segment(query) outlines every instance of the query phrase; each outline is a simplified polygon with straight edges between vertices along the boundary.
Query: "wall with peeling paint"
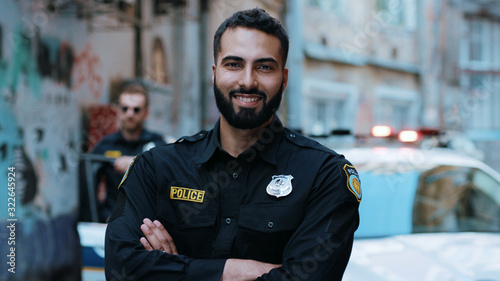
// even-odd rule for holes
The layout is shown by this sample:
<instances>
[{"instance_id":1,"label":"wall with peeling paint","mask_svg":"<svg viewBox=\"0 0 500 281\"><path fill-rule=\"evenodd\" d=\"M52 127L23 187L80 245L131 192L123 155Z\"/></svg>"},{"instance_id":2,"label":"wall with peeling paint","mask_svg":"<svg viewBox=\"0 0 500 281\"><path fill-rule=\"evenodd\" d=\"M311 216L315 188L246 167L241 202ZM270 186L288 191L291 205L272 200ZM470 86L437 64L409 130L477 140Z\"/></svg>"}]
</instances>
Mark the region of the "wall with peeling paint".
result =
<instances>
[{"instance_id":1,"label":"wall with peeling paint","mask_svg":"<svg viewBox=\"0 0 500 281\"><path fill-rule=\"evenodd\" d=\"M47 13L24 14L21 6L12 1L2 1L2 9L0 13L0 25L2 29L2 46L0 90L2 94L0 101L0 146L3 150L0 154L0 182L5 184L8 180L6 171L10 167L15 168L15 205L13 209L1 208L0 217L3 223L8 219L15 219L15 244L10 245L2 238L0 262L5 265L9 260L7 251L13 246L15 250L15 275L5 270L0 273L0 280L28 280L35 277L50 280L79 276L79 240L75 228L78 204L78 184L77 180L78 148L80 140L80 124L78 112L79 95L84 84L89 84L90 80L82 75L82 60L78 60L84 49L69 38L57 32L58 28L51 20L55 16ZM0 200L2 207L9 200L7 192L0 192ZM13 235L2 226L0 236ZM79 79L79 84L73 83L75 77ZM66 27L73 26L72 22L64 24Z\"/></svg>"}]
</instances>

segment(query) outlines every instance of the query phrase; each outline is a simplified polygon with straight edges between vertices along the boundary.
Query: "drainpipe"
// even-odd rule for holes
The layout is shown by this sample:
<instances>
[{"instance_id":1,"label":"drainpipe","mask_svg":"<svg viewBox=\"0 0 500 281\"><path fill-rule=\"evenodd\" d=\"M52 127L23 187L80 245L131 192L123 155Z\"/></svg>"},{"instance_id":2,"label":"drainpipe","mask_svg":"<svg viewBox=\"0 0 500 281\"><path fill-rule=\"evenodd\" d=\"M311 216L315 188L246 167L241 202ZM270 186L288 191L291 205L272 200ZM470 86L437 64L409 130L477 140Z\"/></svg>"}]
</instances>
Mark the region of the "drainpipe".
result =
<instances>
[{"instance_id":1,"label":"drainpipe","mask_svg":"<svg viewBox=\"0 0 500 281\"><path fill-rule=\"evenodd\" d=\"M418 38L417 42L418 46L419 58L420 73L418 75L418 79L420 87L419 91L421 99L420 109L421 113L419 116L418 125L430 126L430 124L426 124L425 119L427 106L427 102L430 89L428 83L429 83L428 78L429 68L427 54L428 56L428 46L426 43L426 32L427 27L425 19L426 18L424 13L426 12L425 6L428 1L416 1L417 9L417 18Z\"/></svg>"},{"instance_id":2,"label":"drainpipe","mask_svg":"<svg viewBox=\"0 0 500 281\"><path fill-rule=\"evenodd\" d=\"M290 40L290 45L287 64L289 71L288 84L285 95L286 103L286 118L285 123L287 127L296 130L302 129L302 111L303 97L302 90L303 68L304 61L303 42L303 22L301 0L292 0L287 2L288 4L285 13L285 24Z\"/></svg>"},{"instance_id":3,"label":"drainpipe","mask_svg":"<svg viewBox=\"0 0 500 281\"><path fill-rule=\"evenodd\" d=\"M143 75L142 66L142 62L141 33L142 13L141 2L140 0L136 0L135 5L135 10L134 8L136 22L134 24L134 32L135 38L134 37L135 55L134 53L135 62L134 60L135 74L136 78L144 76Z\"/></svg>"},{"instance_id":4,"label":"drainpipe","mask_svg":"<svg viewBox=\"0 0 500 281\"><path fill-rule=\"evenodd\" d=\"M200 70L199 74L200 80L200 86L199 90L200 100L200 125L202 129L210 128L212 122L208 122L207 121L209 115L208 108L211 96L211 95L206 94L211 92L211 62L212 61L206 49L210 47L210 43L208 39L209 29L209 0L200 0L200 21L199 42L199 46L202 48L199 50L200 60ZM207 122L210 125L206 126Z\"/></svg>"}]
</instances>

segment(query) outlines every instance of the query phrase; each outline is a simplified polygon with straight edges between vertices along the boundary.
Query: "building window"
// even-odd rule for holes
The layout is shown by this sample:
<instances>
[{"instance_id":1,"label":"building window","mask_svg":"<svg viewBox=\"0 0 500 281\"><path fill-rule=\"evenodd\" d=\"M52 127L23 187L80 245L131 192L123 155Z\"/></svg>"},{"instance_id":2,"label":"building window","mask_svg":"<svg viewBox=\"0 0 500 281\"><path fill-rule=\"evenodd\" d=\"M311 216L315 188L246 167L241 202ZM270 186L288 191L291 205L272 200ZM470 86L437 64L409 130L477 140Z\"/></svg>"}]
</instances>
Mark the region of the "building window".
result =
<instances>
[{"instance_id":1,"label":"building window","mask_svg":"<svg viewBox=\"0 0 500 281\"><path fill-rule=\"evenodd\" d=\"M154 41L152 54L151 71L150 75L155 82L163 84L168 84L169 82L167 68L166 58L164 48L161 39L157 38Z\"/></svg>"},{"instance_id":2,"label":"building window","mask_svg":"<svg viewBox=\"0 0 500 281\"><path fill-rule=\"evenodd\" d=\"M409 30L414 30L416 27L416 4L415 0L377 0L376 8L379 13L384 20L389 24L395 26L399 26L404 27Z\"/></svg>"},{"instance_id":3,"label":"building window","mask_svg":"<svg viewBox=\"0 0 500 281\"><path fill-rule=\"evenodd\" d=\"M465 94L463 99L460 113L463 117L464 123L466 129L500 129L500 106L500 93L497 86L500 85L500 76L498 73L476 72L464 72L463 77L461 80Z\"/></svg>"},{"instance_id":4,"label":"building window","mask_svg":"<svg viewBox=\"0 0 500 281\"><path fill-rule=\"evenodd\" d=\"M419 101L417 92L408 90L386 87L377 87L374 92L376 99L374 106L374 125L387 125L393 127L396 131L407 128L415 128L418 124L418 117Z\"/></svg>"},{"instance_id":5,"label":"building window","mask_svg":"<svg viewBox=\"0 0 500 281\"><path fill-rule=\"evenodd\" d=\"M324 11L328 11L333 12L340 15L344 15L347 11L347 6L349 2L348 0L307 0L307 2L310 6L318 8Z\"/></svg>"},{"instance_id":6,"label":"building window","mask_svg":"<svg viewBox=\"0 0 500 281\"><path fill-rule=\"evenodd\" d=\"M465 30L462 45L461 56L460 60L462 68L481 71L500 70L500 22L484 18L468 18L465 22Z\"/></svg>"},{"instance_id":7,"label":"building window","mask_svg":"<svg viewBox=\"0 0 500 281\"><path fill-rule=\"evenodd\" d=\"M316 79L306 79L304 82L304 91L306 100L304 107L305 112L302 127L305 134L312 135L329 135L333 130L340 129L346 129L353 130L355 124L354 122L357 110L358 91L356 87L350 84L334 82Z\"/></svg>"},{"instance_id":8,"label":"building window","mask_svg":"<svg viewBox=\"0 0 500 281\"><path fill-rule=\"evenodd\" d=\"M464 31L461 44L460 57L460 68L462 69L461 86L463 94L460 110L465 129L500 129L500 93L498 89L500 84L500 22L496 20L486 18L470 17L465 19L464 24Z\"/></svg>"}]
</instances>

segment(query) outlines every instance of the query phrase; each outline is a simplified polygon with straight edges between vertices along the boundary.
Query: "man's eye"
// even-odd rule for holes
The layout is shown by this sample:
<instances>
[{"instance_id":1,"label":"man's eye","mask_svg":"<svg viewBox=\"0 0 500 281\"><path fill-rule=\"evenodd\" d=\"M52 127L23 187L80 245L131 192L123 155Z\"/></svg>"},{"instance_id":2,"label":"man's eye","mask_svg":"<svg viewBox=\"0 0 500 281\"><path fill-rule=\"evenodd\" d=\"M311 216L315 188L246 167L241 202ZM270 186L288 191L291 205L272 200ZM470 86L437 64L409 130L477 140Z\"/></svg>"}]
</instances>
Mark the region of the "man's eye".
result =
<instances>
[{"instance_id":1,"label":"man's eye","mask_svg":"<svg viewBox=\"0 0 500 281\"><path fill-rule=\"evenodd\" d=\"M231 63L227 63L226 66L229 67L233 68L240 67L240 64L235 62L229 62Z\"/></svg>"},{"instance_id":2,"label":"man's eye","mask_svg":"<svg viewBox=\"0 0 500 281\"><path fill-rule=\"evenodd\" d=\"M272 66L268 65L262 65L258 68L265 70L272 70L273 69Z\"/></svg>"}]
</instances>

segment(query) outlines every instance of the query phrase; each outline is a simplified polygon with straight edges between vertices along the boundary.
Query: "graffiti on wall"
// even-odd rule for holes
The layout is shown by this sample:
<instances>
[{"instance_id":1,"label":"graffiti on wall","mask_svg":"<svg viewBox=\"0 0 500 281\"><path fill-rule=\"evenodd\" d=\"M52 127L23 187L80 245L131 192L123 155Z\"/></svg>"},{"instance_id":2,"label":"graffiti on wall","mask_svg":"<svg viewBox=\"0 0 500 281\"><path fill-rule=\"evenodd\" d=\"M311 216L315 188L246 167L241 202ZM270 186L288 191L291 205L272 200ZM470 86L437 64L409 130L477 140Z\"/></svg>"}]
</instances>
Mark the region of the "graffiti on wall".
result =
<instances>
[{"instance_id":1,"label":"graffiti on wall","mask_svg":"<svg viewBox=\"0 0 500 281\"><path fill-rule=\"evenodd\" d=\"M8 271L0 272L0 280L58 280L69 273L60 272L62 267L73 272L79 263L79 242L75 227L78 207L78 154L80 138L80 121L78 111L79 94L89 94L96 99L101 97L103 89L103 79L100 73L100 59L92 50L92 46L88 45L79 53L75 54L73 46L69 43L54 37L28 36L23 33L23 27L9 33L9 38L14 38L10 45L11 51L8 60L0 58L0 171L6 171L10 168L15 168L15 215L6 208L0 209L0 219L16 218L15 226L16 244L13 244L15 257L0 254L0 263L5 264L14 259L13 275ZM0 231L0 237L7 237L12 234L8 228L2 227ZM7 172L0 172L0 182L7 182ZM7 202L7 192L1 192L0 197L1 202ZM4 250L7 244L1 244L0 249Z\"/></svg>"},{"instance_id":2,"label":"graffiti on wall","mask_svg":"<svg viewBox=\"0 0 500 281\"><path fill-rule=\"evenodd\" d=\"M71 90L75 91L79 91L85 84L88 92L93 98L100 99L102 94L104 90L104 81L100 73L101 67L101 61L99 57L94 51L91 44L87 44L83 50L76 56L74 60L75 66L75 80Z\"/></svg>"}]
</instances>

